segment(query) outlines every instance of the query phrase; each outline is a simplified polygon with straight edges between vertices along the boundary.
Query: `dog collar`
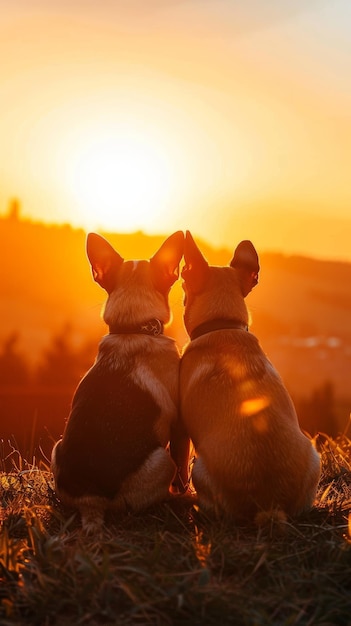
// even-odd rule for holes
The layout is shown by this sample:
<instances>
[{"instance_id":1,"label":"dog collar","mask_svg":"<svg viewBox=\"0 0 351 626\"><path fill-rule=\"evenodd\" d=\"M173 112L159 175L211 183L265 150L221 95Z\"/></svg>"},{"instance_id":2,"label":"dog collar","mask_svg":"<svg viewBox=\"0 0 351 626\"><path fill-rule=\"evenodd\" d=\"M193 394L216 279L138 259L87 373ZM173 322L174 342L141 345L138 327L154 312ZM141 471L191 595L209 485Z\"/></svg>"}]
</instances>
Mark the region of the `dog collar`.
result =
<instances>
[{"instance_id":1,"label":"dog collar","mask_svg":"<svg viewBox=\"0 0 351 626\"><path fill-rule=\"evenodd\" d=\"M154 336L158 336L163 333L163 329L164 327L163 323L157 317L146 322L136 325L116 326L112 324L109 328L109 334L144 334Z\"/></svg>"},{"instance_id":2,"label":"dog collar","mask_svg":"<svg viewBox=\"0 0 351 626\"><path fill-rule=\"evenodd\" d=\"M214 320L202 323L193 330L190 335L191 340L197 339L199 337L210 332L220 330L227 330L231 329L242 330L248 331L248 326L244 323L237 320L223 319Z\"/></svg>"}]
</instances>

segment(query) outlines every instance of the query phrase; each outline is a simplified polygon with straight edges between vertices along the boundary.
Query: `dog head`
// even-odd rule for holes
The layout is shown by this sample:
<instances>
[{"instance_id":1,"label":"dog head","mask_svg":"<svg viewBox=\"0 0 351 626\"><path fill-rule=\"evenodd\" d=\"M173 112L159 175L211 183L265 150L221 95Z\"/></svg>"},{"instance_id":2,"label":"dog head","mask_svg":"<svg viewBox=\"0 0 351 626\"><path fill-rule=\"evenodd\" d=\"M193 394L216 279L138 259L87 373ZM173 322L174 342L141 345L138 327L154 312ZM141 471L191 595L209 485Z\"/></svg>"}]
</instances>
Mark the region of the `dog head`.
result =
<instances>
[{"instance_id":1,"label":"dog head","mask_svg":"<svg viewBox=\"0 0 351 626\"><path fill-rule=\"evenodd\" d=\"M232 259L228 267L222 267L210 266L197 246L190 232L186 231L184 250L185 265L182 272L183 286L185 293L184 303L185 307L184 319L186 328L190 336L195 328L201 324L218 320L234 320L247 326L248 320L248 314L244 299L258 282L258 275L260 269L258 255L251 241L243 241L237 246Z\"/></svg>"},{"instance_id":2,"label":"dog head","mask_svg":"<svg viewBox=\"0 0 351 626\"><path fill-rule=\"evenodd\" d=\"M87 238L87 255L91 265L94 280L108 293L108 299L105 306L104 319L109 326L123 327L140 324L154 318L163 323L168 323L170 315L168 300L168 294L171 287L179 275L179 264L183 255L184 245L184 232L178 231L164 241L160 248L150 260L125 261L106 239L96 233L90 233Z\"/></svg>"}]
</instances>

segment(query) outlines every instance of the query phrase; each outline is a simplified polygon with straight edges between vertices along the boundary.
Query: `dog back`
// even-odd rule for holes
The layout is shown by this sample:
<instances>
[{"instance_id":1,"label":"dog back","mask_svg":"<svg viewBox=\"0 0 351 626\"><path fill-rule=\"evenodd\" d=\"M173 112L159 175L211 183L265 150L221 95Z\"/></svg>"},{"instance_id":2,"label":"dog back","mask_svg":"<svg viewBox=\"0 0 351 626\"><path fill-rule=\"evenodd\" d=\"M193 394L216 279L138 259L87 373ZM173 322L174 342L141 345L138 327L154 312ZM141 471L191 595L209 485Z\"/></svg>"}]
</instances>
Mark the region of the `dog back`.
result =
<instances>
[{"instance_id":1,"label":"dog back","mask_svg":"<svg viewBox=\"0 0 351 626\"><path fill-rule=\"evenodd\" d=\"M292 401L279 375L262 350L257 339L248 330L248 315L244 299L251 288L257 284L259 267L257 254L250 243L244 241L229 267L210 267L201 254L188 232L185 244L185 266L183 273L186 304L184 319L191 340L184 350L180 372L180 399L182 420L194 443L197 456L192 477L200 499L209 507L222 509L239 518L253 517L257 512L280 508L290 515L312 505L318 481L320 464L319 458L309 439L301 431Z\"/></svg>"},{"instance_id":2,"label":"dog back","mask_svg":"<svg viewBox=\"0 0 351 626\"><path fill-rule=\"evenodd\" d=\"M73 399L71 411L61 440L54 450L54 472L58 491L74 499L89 496L97 496L113 500L128 477L138 472L150 455L160 446L164 448L170 439L170 432L178 413L178 389L179 353L173 340L163 334L163 325L169 321L168 291L178 275L178 267L183 250L183 233L175 233L162 246L150 261L124 261L106 240L94 233L88 237L87 250L94 278L109 293L103 317L111 332L101 340L97 360L79 384Z\"/></svg>"}]
</instances>

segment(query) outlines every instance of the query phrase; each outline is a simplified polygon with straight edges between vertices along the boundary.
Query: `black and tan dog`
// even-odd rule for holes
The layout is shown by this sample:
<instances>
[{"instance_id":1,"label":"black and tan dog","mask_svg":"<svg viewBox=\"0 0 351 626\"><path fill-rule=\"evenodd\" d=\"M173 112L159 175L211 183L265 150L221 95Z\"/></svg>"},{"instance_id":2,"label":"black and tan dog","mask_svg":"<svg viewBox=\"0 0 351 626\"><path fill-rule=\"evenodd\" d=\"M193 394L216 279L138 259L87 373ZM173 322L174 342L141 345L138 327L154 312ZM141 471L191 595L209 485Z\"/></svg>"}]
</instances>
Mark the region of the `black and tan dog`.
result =
<instances>
[{"instance_id":1,"label":"black and tan dog","mask_svg":"<svg viewBox=\"0 0 351 626\"><path fill-rule=\"evenodd\" d=\"M87 236L87 252L94 278L108 293L104 314L110 333L102 339L95 363L81 381L73 398L72 407L62 438L54 447L52 455L52 467L57 493L63 503L78 509L81 513L83 529L92 533L101 527L105 511L111 509L120 512L140 510L167 497L172 480L181 491L182 484L187 482L187 447L177 438L179 354L174 341L163 334L163 327L170 317L168 295L170 288L177 278L184 245L184 234L179 231L168 238L150 261L125 261L103 237L93 233ZM173 461L166 448L172 435ZM183 467L179 475L176 471L176 467Z\"/></svg>"},{"instance_id":2,"label":"black and tan dog","mask_svg":"<svg viewBox=\"0 0 351 626\"><path fill-rule=\"evenodd\" d=\"M293 404L278 374L263 352L255 336L248 331L248 314L244 299L258 281L259 267L258 256L251 242L245 240L239 244L228 267L209 266L188 231L185 240L185 266L183 270L185 297L185 325L191 339L182 356L180 375L180 400L182 420L194 444L197 456L192 475L200 505L215 512L224 512L236 519L257 519L271 512L293 515L311 507L314 500L320 472L320 459L310 440L301 432Z\"/></svg>"}]
</instances>

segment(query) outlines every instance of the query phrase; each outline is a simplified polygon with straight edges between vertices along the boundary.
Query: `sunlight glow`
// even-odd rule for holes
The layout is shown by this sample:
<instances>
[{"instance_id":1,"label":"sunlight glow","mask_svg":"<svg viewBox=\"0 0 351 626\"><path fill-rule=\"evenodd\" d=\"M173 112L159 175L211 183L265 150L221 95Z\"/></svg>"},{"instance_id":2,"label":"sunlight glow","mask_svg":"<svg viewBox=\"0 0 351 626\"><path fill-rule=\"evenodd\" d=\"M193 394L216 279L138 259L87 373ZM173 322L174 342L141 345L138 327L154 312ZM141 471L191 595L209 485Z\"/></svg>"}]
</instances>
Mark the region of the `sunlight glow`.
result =
<instances>
[{"instance_id":1,"label":"sunlight glow","mask_svg":"<svg viewBox=\"0 0 351 626\"><path fill-rule=\"evenodd\" d=\"M152 136L128 131L100 134L95 137L88 137L74 148L66 165L67 183L85 223L106 228L115 228L120 231L141 229L146 225L151 228L157 225L157 218L166 207L173 188L174 182L171 165L167 157L166 148Z\"/></svg>"},{"instance_id":2,"label":"sunlight glow","mask_svg":"<svg viewBox=\"0 0 351 626\"><path fill-rule=\"evenodd\" d=\"M263 396L258 398L246 400L242 402L241 407L241 415L248 417L256 415L262 411L269 406L270 402L268 397Z\"/></svg>"},{"instance_id":3,"label":"sunlight glow","mask_svg":"<svg viewBox=\"0 0 351 626\"><path fill-rule=\"evenodd\" d=\"M205 537L203 531L199 530L197 526L195 526L194 545L195 555L198 560L201 567L206 569L207 567L208 560L211 554L212 544L211 540L207 537Z\"/></svg>"}]
</instances>

